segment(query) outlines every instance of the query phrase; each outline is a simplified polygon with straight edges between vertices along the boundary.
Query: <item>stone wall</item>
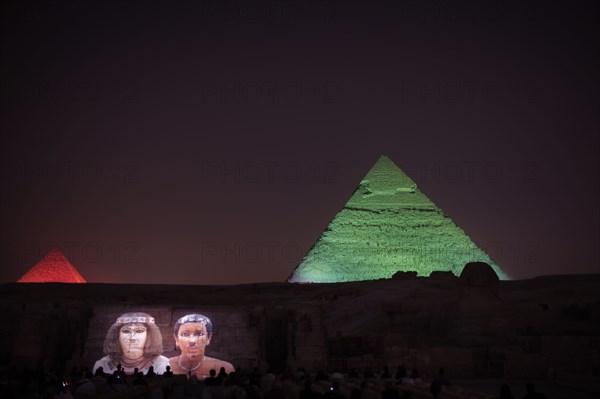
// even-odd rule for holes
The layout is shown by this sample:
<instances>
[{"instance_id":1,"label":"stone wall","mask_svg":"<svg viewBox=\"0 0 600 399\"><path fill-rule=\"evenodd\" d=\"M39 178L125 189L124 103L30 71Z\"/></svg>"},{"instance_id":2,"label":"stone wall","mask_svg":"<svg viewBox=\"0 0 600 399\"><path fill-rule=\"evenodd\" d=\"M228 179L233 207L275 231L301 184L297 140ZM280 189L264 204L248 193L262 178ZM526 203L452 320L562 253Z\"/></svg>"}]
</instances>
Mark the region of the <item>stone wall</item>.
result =
<instances>
[{"instance_id":1,"label":"stone wall","mask_svg":"<svg viewBox=\"0 0 600 399\"><path fill-rule=\"evenodd\" d=\"M474 285L457 278L418 278L334 284L259 284L221 287L108 285L8 284L0 287L0 308L4 317L0 327L0 360L4 364L19 366L69 367L73 365L91 365L102 356L102 345L107 330L120 314L130 311L144 311L154 316L163 336L164 356L176 355L172 328L181 315L199 312L211 317L215 330L207 354L230 361L235 365L245 367L302 367L345 371L351 367L371 367L377 369L387 364L392 370L402 363L408 368L417 367L426 375L433 375L439 367L445 367L453 378L543 378L556 373L572 372L597 376L599 369L600 316L598 311L600 275L582 276L547 276L531 280L504 282L487 286Z\"/></svg>"}]
</instances>

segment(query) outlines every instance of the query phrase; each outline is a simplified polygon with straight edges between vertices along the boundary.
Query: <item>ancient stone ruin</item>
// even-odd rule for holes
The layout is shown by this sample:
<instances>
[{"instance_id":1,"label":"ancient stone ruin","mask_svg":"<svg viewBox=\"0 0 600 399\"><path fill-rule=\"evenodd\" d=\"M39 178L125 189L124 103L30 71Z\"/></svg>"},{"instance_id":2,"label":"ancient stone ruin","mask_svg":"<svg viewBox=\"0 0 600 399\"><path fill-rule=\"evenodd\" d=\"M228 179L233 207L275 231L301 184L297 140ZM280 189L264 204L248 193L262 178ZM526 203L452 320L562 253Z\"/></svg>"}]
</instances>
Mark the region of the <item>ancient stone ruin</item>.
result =
<instances>
[{"instance_id":1,"label":"ancient stone ruin","mask_svg":"<svg viewBox=\"0 0 600 399\"><path fill-rule=\"evenodd\" d=\"M478 261L488 263L502 280L509 278L447 215L419 190L416 184L386 156L381 156L364 178L342 210L338 212L320 237L289 278L289 282L335 282L369 280L392 277L395 273L416 271L419 276L428 276L435 271L449 271L458 277L466 263Z\"/></svg>"}]
</instances>

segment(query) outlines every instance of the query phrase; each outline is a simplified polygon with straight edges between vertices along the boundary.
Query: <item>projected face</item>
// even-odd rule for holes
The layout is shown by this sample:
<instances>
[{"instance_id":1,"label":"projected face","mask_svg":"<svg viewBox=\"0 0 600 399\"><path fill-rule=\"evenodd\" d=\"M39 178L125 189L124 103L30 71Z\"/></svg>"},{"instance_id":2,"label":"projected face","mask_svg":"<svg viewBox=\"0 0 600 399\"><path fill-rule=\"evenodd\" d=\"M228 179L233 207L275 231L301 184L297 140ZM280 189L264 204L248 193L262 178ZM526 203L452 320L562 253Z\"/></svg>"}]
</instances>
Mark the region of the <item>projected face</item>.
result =
<instances>
[{"instance_id":1,"label":"projected face","mask_svg":"<svg viewBox=\"0 0 600 399\"><path fill-rule=\"evenodd\" d=\"M192 322L188 323L185 323L181 325L175 339L177 346L180 348L182 357L191 357L204 356L205 347L210 343L210 337L205 324L196 322Z\"/></svg>"},{"instance_id":2,"label":"projected face","mask_svg":"<svg viewBox=\"0 0 600 399\"><path fill-rule=\"evenodd\" d=\"M128 324L121 327L119 331L119 341L123 354L126 358L134 360L143 357L145 344L147 339L147 328L142 324Z\"/></svg>"}]
</instances>

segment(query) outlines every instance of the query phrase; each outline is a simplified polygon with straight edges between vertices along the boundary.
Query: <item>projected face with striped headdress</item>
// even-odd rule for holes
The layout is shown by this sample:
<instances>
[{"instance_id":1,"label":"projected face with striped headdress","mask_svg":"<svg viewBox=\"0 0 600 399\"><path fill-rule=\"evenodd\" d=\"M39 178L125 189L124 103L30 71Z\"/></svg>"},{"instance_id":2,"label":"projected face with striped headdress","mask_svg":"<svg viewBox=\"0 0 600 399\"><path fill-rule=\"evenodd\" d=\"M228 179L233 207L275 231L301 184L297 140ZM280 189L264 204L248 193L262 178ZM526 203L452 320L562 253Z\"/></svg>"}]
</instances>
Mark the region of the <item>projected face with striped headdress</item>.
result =
<instances>
[{"instance_id":1,"label":"projected face with striped headdress","mask_svg":"<svg viewBox=\"0 0 600 399\"><path fill-rule=\"evenodd\" d=\"M136 360L144 356L144 350L148 335L148 324L154 324L154 318L143 316L135 316L133 317L121 317L117 319L117 323L122 325L119 330L119 341L124 358L130 360Z\"/></svg>"},{"instance_id":2,"label":"projected face with striped headdress","mask_svg":"<svg viewBox=\"0 0 600 399\"><path fill-rule=\"evenodd\" d=\"M192 313L179 318L175 324L173 330L176 347L182 352L178 355L170 358L169 363L174 374L185 374L201 379L207 378L211 369L218 370L223 368L227 374L235 370L233 365L227 361L206 355L205 351L213 338L213 323L207 316L197 313Z\"/></svg>"},{"instance_id":3,"label":"projected face with striped headdress","mask_svg":"<svg viewBox=\"0 0 600 399\"><path fill-rule=\"evenodd\" d=\"M144 312L131 312L120 315L108 331L104 343L104 352L107 356L99 360L94 366L94 371L100 367L106 372L111 372L120 364L128 375L136 368L141 371L146 371L152 366L155 371L162 370L168 365L168 359L161 355L163 350L161 333L155 322L155 318Z\"/></svg>"},{"instance_id":4,"label":"projected face with striped headdress","mask_svg":"<svg viewBox=\"0 0 600 399\"><path fill-rule=\"evenodd\" d=\"M174 327L174 333L176 345L181 351L182 357L193 357L198 356L203 357L205 348L210 342L212 331L212 321L207 317L200 314L190 314L180 318L176 323Z\"/></svg>"},{"instance_id":5,"label":"projected face with striped headdress","mask_svg":"<svg viewBox=\"0 0 600 399\"><path fill-rule=\"evenodd\" d=\"M155 322L154 318L146 313L140 312L132 312L121 315L110 328L107 334L104 344L104 351L107 355L116 356L121 356L130 359L137 359L143 356L153 356L162 354L162 336Z\"/></svg>"}]
</instances>

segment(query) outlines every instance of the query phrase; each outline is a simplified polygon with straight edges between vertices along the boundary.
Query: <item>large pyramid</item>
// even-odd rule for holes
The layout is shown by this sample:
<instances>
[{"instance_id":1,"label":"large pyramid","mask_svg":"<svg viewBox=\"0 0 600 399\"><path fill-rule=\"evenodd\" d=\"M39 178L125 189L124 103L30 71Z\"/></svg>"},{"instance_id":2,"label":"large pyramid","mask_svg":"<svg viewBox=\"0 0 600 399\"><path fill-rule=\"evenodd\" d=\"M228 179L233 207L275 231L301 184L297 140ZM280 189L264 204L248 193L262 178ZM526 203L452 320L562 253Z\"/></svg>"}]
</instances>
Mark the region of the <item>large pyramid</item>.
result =
<instances>
[{"instance_id":1,"label":"large pyramid","mask_svg":"<svg viewBox=\"0 0 600 399\"><path fill-rule=\"evenodd\" d=\"M49 282L72 283L86 283L86 281L75 268L58 249L53 249L41 260L19 279L16 281L22 283L45 283Z\"/></svg>"},{"instance_id":2,"label":"large pyramid","mask_svg":"<svg viewBox=\"0 0 600 399\"><path fill-rule=\"evenodd\" d=\"M359 185L345 206L334 218L289 278L288 282L340 282L389 278L398 271L416 271L419 276L428 276L435 271L450 271L458 276L466 263L476 261L487 262L503 280L509 278L449 217L418 189L415 183L386 156L381 156Z\"/></svg>"}]
</instances>

